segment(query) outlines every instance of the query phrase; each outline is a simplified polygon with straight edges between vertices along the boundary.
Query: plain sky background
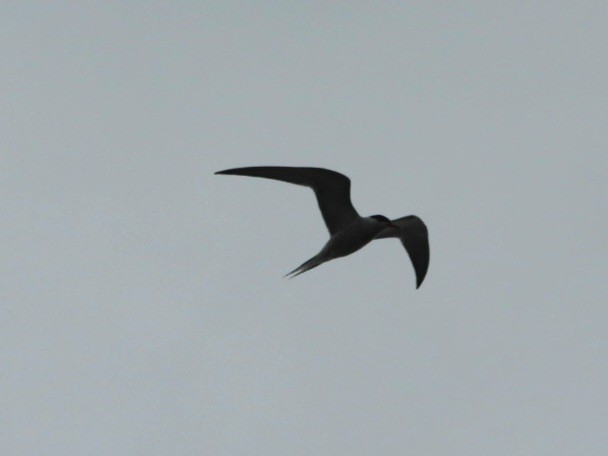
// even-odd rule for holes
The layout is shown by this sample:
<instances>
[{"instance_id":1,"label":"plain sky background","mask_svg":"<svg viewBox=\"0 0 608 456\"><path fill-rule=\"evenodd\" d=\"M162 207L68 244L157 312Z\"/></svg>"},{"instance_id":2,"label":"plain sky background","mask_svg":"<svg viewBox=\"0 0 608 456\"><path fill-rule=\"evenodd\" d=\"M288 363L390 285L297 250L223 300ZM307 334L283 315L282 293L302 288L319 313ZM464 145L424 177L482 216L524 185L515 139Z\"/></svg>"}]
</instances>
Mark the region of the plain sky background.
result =
<instances>
[{"instance_id":1,"label":"plain sky background","mask_svg":"<svg viewBox=\"0 0 608 456\"><path fill-rule=\"evenodd\" d=\"M0 449L2 455L248 455L467 455L604 455L608 446L608 184L608 7L605 1L473 2L4 2L0 19ZM349 258L332 262L290 281L281 276L317 252L328 237L310 189L253 178L214 176L213 171L247 165L305 165L332 168L352 177L352 200L361 214L418 215L429 225L432 255L428 278L417 292L408 258L397 240L377 241Z\"/></svg>"}]
</instances>

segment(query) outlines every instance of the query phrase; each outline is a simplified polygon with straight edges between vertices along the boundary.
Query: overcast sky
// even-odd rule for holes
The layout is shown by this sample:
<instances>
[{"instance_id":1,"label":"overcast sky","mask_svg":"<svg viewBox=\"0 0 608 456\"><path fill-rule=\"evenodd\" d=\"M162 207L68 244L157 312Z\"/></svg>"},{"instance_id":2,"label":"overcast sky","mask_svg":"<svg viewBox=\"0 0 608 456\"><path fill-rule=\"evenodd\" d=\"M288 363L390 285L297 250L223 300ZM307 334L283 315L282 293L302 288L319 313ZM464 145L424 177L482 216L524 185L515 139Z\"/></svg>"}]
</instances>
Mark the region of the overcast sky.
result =
<instances>
[{"instance_id":1,"label":"overcast sky","mask_svg":"<svg viewBox=\"0 0 608 456\"><path fill-rule=\"evenodd\" d=\"M496 2L208 2L7 2L0 17L0 451L4 455L143 455L278 456L457 455L604 455L608 444L608 182L608 5L604 2ZM419 291L407 256L397 240L380 241L289 281L281 277L317 252L328 237L311 190L274 181L212 174L219 169L254 165L299 165L331 168L351 177L353 203L362 215L419 215L429 226L432 253L429 274Z\"/></svg>"}]
</instances>

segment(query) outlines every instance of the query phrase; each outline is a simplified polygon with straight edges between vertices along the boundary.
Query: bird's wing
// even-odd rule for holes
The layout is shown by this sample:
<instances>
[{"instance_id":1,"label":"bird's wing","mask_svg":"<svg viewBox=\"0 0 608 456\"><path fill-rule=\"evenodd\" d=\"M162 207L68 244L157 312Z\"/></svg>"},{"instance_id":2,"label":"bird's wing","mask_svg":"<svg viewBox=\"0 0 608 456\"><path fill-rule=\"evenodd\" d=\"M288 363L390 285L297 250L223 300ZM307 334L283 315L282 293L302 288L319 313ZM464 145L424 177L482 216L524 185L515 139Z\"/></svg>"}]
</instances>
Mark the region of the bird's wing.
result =
<instances>
[{"instance_id":1,"label":"bird's wing","mask_svg":"<svg viewBox=\"0 0 608 456\"><path fill-rule=\"evenodd\" d=\"M374 239L392 238L394 237L399 238L408 253L416 274L416 288L419 288L425 277L428 269L430 258L430 252L427 227L421 219L414 215L410 215L391 221L400 228L386 228L376 235Z\"/></svg>"},{"instance_id":2,"label":"bird's wing","mask_svg":"<svg viewBox=\"0 0 608 456\"><path fill-rule=\"evenodd\" d=\"M217 172L214 174L231 175L238 175L267 178L304 186L312 188L316 196L319 207L326 225L331 236L360 217L350 201L350 179L340 173L322 168L297 167L259 166L230 169Z\"/></svg>"}]
</instances>

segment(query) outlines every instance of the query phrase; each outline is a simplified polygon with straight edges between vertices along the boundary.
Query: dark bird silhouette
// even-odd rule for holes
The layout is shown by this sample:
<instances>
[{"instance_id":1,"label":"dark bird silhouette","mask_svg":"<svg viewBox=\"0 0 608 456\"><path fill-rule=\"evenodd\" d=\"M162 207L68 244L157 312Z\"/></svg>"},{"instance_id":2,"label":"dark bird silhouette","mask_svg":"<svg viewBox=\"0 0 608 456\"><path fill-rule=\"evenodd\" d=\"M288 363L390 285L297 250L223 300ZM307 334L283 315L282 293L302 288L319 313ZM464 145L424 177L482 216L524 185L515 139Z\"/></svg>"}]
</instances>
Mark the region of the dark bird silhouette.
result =
<instances>
[{"instance_id":1,"label":"dark bird silhouette","mask_svg":"<svg viewBox=\"0 0 608 456\"><path fill-rule=\"evenodd\" d=\"M340 173L322 168L300 167L260 166L229 169L217 172L214 174L248 176L272 179L309 187L314 191L322 215L329 232L330 238L319 253L286 275L294 277L331 260L349 255L360 249L375 239L399 238L409 256L416 274L416 288L420 287L427 273L430 255L427 229L421 218L411 215L392 220L380 214L362 218L353 207L350 197L350 179Z\"/></svg>"}]
</instances>

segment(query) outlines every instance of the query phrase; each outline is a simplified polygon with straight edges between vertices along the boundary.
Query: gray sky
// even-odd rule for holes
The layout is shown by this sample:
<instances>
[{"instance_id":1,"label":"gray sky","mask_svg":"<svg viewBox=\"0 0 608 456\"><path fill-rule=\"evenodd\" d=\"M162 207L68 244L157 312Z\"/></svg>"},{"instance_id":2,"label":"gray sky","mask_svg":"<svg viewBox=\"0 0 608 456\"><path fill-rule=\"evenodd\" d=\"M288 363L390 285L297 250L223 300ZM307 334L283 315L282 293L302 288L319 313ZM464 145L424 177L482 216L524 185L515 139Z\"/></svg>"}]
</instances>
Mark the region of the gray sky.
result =
<instances>
[{"instance_id":1,"label":"gray sky","mask_svg":"<svg viewBox=\"0 0 608 456\"><path fill-rule=\"evenodd\" d=\"M10 2L0 17L0 218L0 453L8 455L481 455L603 455L608 445L608 265L607 208L608 7L605 2L219 2L105 3ZM383 241L289 281L280 277L317 252L328 237L311 191L277 182L212 175L217 169L270 164L323 166L351 176L353 202L361 214L418 215L429 225L432 251L430 271L421 289L415 291L413 271L399 241Z\"/></svg>"}]
</instances>

